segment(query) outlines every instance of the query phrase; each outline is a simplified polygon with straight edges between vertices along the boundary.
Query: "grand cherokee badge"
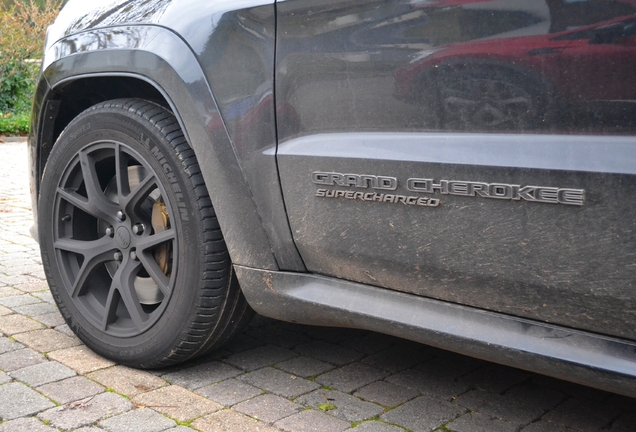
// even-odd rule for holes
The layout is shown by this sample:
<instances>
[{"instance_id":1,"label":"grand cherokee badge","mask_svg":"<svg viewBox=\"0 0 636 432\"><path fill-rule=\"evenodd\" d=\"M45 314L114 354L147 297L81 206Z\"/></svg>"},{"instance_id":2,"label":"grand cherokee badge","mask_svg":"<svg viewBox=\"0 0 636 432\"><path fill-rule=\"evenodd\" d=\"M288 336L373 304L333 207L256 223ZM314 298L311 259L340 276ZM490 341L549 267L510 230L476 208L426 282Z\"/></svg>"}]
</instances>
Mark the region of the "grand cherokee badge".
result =
<instances>
[{"instance_id":1,"label":"grand cherokee badge","mask_svg":"<svg viewBox=\"0 0 636 432\"><path fill-rule=\"evenodd\" d=\"M585 190L577 189L536 186L525 186L506 184L448 180L438 180L423 178L409 178L406 183L406 187L410 192L432 194L478 197L497 199L571 205L583 206L585 198ZM332 189L317 189L316 197L337 198L344 198L354 200L372 201L421 206L436 207L440 205L440 199L415 196L398 195L394 193L386 193L398 189L398 179L394 177L367 175L314 172L312 176L312 182L318 185L330 186L351 187L363 189L373 188L376 192L360 192L352 190Z\"/></svg>"}]
</instances>

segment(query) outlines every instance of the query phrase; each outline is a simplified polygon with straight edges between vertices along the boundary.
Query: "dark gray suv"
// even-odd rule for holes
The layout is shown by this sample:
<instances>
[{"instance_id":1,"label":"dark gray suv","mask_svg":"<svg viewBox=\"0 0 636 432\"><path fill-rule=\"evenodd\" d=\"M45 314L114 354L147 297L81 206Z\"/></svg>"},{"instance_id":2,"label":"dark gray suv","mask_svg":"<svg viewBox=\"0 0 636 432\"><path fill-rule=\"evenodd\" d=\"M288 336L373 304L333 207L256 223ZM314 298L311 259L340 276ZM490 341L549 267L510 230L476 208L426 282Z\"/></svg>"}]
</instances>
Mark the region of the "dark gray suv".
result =
<instances>
[{"instance_id":1,"label":"dark gray suv","mask_svg":"<svg viewBox=\"0 0 636 432\"><path fill-rule=\"evenodd\" d=\"M70 0L50 29L35 99L29 144L33 198L43 262L52 293L70 327L95 352L130 366L152 368L181 362L217 348L242 329L255 311L263 315L296 323L369 329L636 397L636 217L636 0L218 0Z\"/></svg>"}]
</instances>

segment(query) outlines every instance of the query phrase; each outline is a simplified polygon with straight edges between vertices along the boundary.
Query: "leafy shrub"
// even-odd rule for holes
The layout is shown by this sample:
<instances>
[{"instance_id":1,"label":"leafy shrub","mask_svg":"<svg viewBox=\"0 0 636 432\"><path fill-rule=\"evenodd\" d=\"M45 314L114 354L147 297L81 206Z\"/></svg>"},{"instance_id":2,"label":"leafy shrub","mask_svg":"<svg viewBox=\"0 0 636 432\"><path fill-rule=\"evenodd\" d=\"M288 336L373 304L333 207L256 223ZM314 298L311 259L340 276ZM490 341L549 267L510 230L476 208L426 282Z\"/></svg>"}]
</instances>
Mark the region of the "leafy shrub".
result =
<instances>
[{"instance_id":1,"label":"leafy shrub","mask_svg":"<svg viewBox=\"0 0 636 432\"><path fill-rule=\"evenodd\" d=\"M61 4L61 0L43 0L40 7L34 0L15 0L11 6L0 9L0 113L13 112L28 112L34 88L34 84L38 69L37 60L34 65L33 59L41 59L47 26L54 21Z\"/></svg>"},{"instance_id":2,"label":"leafy shrub","mask_svg":"<svg viewBox=\"0 0 636 432\"><path fill-rule=\"evenodd\" d=\"M29 129L30 118L28 113L20 113L15 115L10 113L4 114L0 113L0 136L3 135L11 136L12 135L22 135L27 133Z\"/></svg>"}]
</instances>

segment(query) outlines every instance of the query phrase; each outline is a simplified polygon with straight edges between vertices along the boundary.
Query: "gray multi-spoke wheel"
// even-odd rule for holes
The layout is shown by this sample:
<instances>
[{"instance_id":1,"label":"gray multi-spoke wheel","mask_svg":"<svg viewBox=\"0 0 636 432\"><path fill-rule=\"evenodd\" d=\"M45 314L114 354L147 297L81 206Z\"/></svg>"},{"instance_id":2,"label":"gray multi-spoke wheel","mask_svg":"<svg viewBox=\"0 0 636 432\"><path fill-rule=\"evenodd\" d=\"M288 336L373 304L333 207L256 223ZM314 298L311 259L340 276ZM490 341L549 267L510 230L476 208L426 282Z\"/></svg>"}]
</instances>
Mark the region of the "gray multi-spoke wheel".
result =
<instances>
[{"instance_id":1,"label":"gray multi-spoke wheel","mask_svg":"<svg viewBox=\"0 0 636 432\"><path fill-rule=\"evenodd\" d=\"M45 271L54 297L68 324L88 346L100 354L125 364L141 367L159 367L185 360L217 347L242 328L251 315L233 274L225 245L194 155L183 136L175 117L162 107L146 101L128 99L107 102L90 108L70 123L53 148L43 176L39 204L39 233Z\"/></svg>"}]
</instances>

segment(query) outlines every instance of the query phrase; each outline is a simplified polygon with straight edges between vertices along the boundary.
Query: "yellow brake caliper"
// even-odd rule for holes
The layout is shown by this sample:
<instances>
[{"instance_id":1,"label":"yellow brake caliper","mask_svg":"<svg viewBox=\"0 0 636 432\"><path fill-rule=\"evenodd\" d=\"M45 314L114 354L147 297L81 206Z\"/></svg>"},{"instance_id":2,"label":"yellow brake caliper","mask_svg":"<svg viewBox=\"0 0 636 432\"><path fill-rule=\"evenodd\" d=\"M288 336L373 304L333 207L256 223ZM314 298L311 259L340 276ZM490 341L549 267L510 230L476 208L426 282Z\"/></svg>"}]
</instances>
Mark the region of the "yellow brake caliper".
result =
<instances>
[{"instance_id":1,"label":"yellow brake caliper","mask_svg":"<svg viewBox=\"0 0 636 432\"><path fill-rule=\"evenodd\" d=\"M164 204L162 200L159 200L153 205L152 218L151 222L155 233L158 234L167 230L169 225L169 216L166 205ZM165 243L155 248L154 256L157 263L165 275L169 276L171 269L170 267L172 250L169 243Z\"/></svg>"}]
</instances>

